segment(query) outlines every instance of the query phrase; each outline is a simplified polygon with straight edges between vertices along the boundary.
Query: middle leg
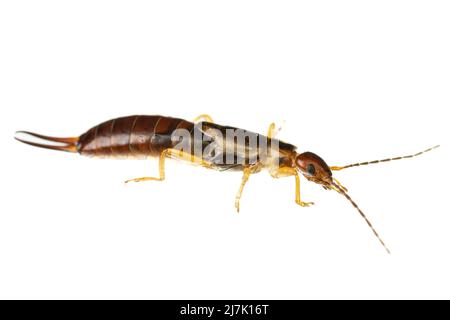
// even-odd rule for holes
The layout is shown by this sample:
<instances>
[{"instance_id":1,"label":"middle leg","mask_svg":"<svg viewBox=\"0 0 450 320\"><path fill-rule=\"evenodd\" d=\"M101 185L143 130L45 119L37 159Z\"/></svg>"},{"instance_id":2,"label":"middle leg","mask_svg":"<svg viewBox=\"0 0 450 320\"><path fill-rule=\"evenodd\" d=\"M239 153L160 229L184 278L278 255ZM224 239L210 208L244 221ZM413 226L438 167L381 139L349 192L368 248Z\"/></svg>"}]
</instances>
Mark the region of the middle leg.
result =
<instances>
[{"instance_id":1,"label":"middle leg","mask_svg":"<svg viewBox=\"0 0 450 320\"><path fill-rule=\"evenodd\" d=\"M276 127L275 123L271 123L268 130L267 137L270 139L275 138L281 130L281 127L277 128Z\"/></svg>"},{"instance_id":2,"label":"middle leg","mask_svg":"<svg viewBox=\"0 0 450 320\"><path fill-rule=\"evenodd\" d=\"M237 210L238 214L240 210L240 201L242 194L244 188L249 178L251 173L251 169L249 167L245 167L247 168L244 168L244 173L243 175L241 184L238 192L235 199L235 206Z\"/></svg>"}]
</instances>

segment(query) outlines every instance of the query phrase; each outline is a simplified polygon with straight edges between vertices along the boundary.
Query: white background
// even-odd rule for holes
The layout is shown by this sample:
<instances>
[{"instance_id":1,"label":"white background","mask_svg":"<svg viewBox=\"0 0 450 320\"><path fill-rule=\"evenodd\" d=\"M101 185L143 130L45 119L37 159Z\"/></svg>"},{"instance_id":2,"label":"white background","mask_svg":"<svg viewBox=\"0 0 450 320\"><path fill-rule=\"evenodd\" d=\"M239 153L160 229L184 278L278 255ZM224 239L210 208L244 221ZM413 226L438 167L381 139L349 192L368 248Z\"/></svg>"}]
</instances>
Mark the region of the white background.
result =
<instances>
[{"instance_id":1,"label":"white background","mask_svg":"<svg viewBox=\"0 0 450 320\"><path fill-rule=\"evenodd\" d=\"M448 201L448 109L450 105L450 8L447 1L291 1L238 1L203 1L124 2L112 1L3 1L0 5L0 97L1 127L0 298L289 298L450 298L450 213ZM302 200L316 202L316 206L303 209L294 203L294 179L273 180L266 172L251 177L243 196L240 215L234 211L234 197L241 179L240 173L220 173L171 161L167 163L167 181L124 185L124 179L157 174L157 161L98 160L26 146L12 139L16 130L28 130L55 136L76 136L98 123L114 117L137 114L161 114L191 119L202 113L209 113L218 122L265 133L270 122L287 120L279 138L322 156L332 166L411 153L441 143L441 148L416 159L352 169L335 173L369 217L393 252L388 256L354 208L341 196L302 179Z\"/></svg>"}]
</instances>

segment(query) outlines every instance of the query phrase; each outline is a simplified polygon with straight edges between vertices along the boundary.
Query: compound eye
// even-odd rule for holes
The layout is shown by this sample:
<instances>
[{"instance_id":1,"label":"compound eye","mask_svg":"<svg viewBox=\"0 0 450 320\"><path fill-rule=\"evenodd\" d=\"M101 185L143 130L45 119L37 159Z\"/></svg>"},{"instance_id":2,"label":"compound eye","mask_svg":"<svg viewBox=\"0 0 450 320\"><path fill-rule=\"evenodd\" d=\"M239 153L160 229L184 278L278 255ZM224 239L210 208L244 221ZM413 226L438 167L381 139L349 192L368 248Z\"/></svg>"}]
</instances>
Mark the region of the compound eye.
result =
<instances>
[{"instance_id":1,"label":"compound eye","mask_svg":"<svg viewBox=\"0 0 450 320\"><path fill-rule=\"evenodd\" d=\"M312 164L308 164L306 170L308 174L312 176L314 175L316 171L314 165Z\"/></svg>"}]
</instances>

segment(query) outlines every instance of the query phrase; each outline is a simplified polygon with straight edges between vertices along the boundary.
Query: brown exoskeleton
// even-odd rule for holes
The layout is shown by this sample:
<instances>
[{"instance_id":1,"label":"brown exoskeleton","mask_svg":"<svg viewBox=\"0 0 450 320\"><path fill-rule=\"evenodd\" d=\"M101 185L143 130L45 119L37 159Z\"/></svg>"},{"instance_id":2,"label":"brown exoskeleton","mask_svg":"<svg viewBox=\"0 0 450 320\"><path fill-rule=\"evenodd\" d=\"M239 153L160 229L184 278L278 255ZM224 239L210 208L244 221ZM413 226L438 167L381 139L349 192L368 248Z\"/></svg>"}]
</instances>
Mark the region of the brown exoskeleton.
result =
<instances>
[{"instance_id":1,"label":"brown exoskeleton","mask_svg":"<svg viewBox=\"0 0 450 320\"><path fill-rule=\"evenodd\" d=\"M295 180L295 202L304 207L314 203L301 201L299 172L308 180L321 185L328 190L334 190L346 197L359 212L384 247L389 251L371 223L348 194L346 189L333 177L332 172L346 168L414 157L437 148L436 146L413 155L353 164L342 167L329 167L322 158L311 152L298 153L296 146L275 139L275 124L270 125L267 136L233 127L215 124L208 115L201 115L192 122L181 119L159 116L138 115L113 119L93 127L79 137L63 138L50 137L24 131L17 132L16 140L35 146L62 151L75 152L92 157L135 158L159 157L159 177L146 177L129 180L135 182L151 180L161 181L165 179L165 158L173 158L187 160L205 167L222 171L233 170L243 171L243 178L235 202L235 207L239 211L241 197L244 187L250 176L265 169L275 178L293 176ZM180 150L180 136L184 142L184 147ZM46 143L31 141L36 138ZM227 139L230 132L233 134L231 139ZM239 140L239 135L245 138Z\"/></svg>"}]
</instances>

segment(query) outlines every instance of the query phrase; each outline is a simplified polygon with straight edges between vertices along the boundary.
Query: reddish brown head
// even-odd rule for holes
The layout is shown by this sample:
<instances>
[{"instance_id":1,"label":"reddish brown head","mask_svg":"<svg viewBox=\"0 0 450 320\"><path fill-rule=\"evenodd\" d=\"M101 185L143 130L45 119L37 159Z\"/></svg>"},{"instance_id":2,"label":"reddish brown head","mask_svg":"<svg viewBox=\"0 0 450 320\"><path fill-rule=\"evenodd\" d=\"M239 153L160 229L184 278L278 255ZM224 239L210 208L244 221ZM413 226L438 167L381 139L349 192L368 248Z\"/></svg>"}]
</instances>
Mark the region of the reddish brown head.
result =
<instances>
[{"instance_id":1,"label":"reddish brown head","mask_svg":"<svg viewBox=\"0 0 450 320\"><path fill-rule=\"evenodd\" d=\"M310 152L306 152L299 154L295 157L295 165L304 176L309 180L321 185L328 190L332 189L345 196L358 211L365 220L382 245L384 246L388 253L390 253L388 249L368 219L358 206L347 193L347 189L340 184L337 180L332 177L332 167L330 168L320 156Z\"/></svg>"},{"instance_id":2,"label":"reddish brown head","mask_svg":"<svg viewBox=\"0 0 450 320\"><path fill-rule=\"evenodd\" d=\"M381 163L396 160L411 158L415 157L439 147L439 145L414 154L410 155L371 161L356 163L344 166L335 166L329 167L322 158L315 154L310 152L305 152L301 154L297 154L295 157L295 165L302 174L310 181L312 181L321 185L326 189L333 189L347 198L358 211L372 230L374 234L389 253L389 250L386 246L383 241L366 216L358 206L347 193L348 190L340 184L338 180L332 177L332 171L337 171L352 167Z\"/></svg>"},{"instance_id":3,"label":"reddish brown head","mask_svg":"<svg viewBox=\"0 0 450 320\"><path fill-rule=\"evenodd\" d=\"M315 154L311 152L303 152L305 153L298 154L295 159L295 165L305 177L309 180L322 185L327 189L329 189L333 182L332 173L329 167L322 158Z\"/></svg>"}]
</instances>

